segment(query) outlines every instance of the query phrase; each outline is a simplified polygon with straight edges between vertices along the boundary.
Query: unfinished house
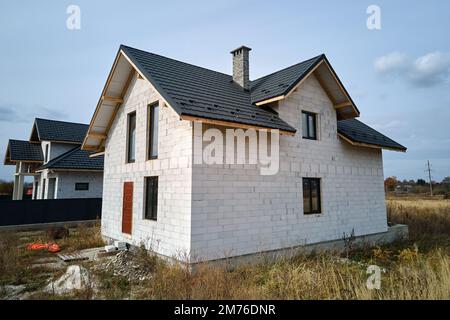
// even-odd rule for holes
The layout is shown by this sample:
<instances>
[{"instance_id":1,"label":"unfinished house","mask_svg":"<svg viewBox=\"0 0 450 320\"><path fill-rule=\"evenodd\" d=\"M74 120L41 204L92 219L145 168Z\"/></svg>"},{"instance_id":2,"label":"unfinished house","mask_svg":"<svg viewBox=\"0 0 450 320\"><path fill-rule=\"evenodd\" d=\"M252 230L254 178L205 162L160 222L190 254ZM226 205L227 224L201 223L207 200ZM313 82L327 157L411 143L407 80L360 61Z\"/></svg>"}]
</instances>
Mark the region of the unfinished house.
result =
<instances>
[{"instance_id":1,"label":"unfinished house","mask_svg":"<svg viewBox=\"0 0 450 320\"><path fill-rule=\"evenodd\" d=\"M142 244L162 255L193 262L269 252L340 239L344 233L359 236L388 234L383 178L382 150L407 151L404 147L356 119L361 114L325 56L321 55L255 80L249 78L249 48L244 46L232 51L232 75L214 71L130 47L121 46L116 57L91 121L82 149L104 155L104 178L102 220L102 233L105 237L138 245ZM252 129L279 135L279 145L270 146L272 155L278 147L279 159L278 171L271 175L261 175L262 164L195 161L212 143L211 132L216 136L237 128L245 130Z\"/></svg>"},{"instance_id":2,"label":"unfinished house","mask_svg":"<svg viewBox=\"0 0 450 320\"><path fill-rule=\"evenodd\" d=\"M29 176L33 177L32 199L94 198L101 198L103 185L103 157L90 157L92 152L85 151L80 148L88 127L86 124L74 123L36 118L33 125L29 141L15 140L9 140L5 156L4 165L15 165L13 200L21 200L23 196L24 177Z\"/></svg>"}]
</instances>

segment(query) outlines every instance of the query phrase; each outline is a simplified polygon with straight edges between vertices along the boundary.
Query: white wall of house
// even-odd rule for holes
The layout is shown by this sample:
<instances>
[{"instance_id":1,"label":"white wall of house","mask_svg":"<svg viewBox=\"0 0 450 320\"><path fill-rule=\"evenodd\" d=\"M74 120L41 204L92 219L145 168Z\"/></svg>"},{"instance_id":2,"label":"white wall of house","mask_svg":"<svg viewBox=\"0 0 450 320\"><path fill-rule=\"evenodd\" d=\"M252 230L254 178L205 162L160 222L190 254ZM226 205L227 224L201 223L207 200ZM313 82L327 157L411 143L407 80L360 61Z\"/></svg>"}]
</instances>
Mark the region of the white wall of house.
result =
<instances>
[{"instance_id":1,"label":"white wall of house","mask_svg":"<svg viewBox=\"0 0 450 320\"><path fill-rule=\"evenodd\" d=\"M41 172L40 175L35 177L35 181L38 181L37 199L45 199L84 198L98 198L102 197L103 189L103 172L75 171L64 171L52 172L47 169ZM75 190L75 183L89 183L89 190L85 191L81 191ZM56 179L54 188L53 189L49 183L53 177ZM42 189L45 182L45 190Z\"/></svg>"},{"instance_id":2,"label":"white wall of house","mask_svg":"<svg viewBox=\"0 0 450 320\"><path fill-rule=\"evenodd\" d=\"M101 198L103 191L103 172L75 171L71 172L67 171L57 172L57 199L70 198ZM80 190L75 190L76 183L88 183L89 185L88 190L84 191Z\"/></svg>"},{"instance_id":3,"label":"white wall of house","mask_svg":"<svg viewBox=\"0 0 450 320\"><path fill-rule=\"evenodd\" d=\"M58 156L69 151L77 146L76 144L72 144L62 143L51 142L50 149L50 160L57 157Z\"/></svg>"},{"instance_id":4,"label":"white wall of house","mask_svg":"<svg viewBox=\"0 0 450 320\"><path fill-rule=\"evenodd\" d=\"M147 160L147 133L148 105L161 99L160 95L145 81L134 77L124 98L124 102L119 109L111 128L105 146L103 202L102 209L102 234L110 238L122 240L138 245L142 244L164 255L182 258L190 249L191 180L192 176L191 162L192 148L192 124L187 121L181 121L175 112L160 101L159 106L159 150L158 159L152 160ZM157 221L144 220L144 179L148 176L159 176L158 213ZM122 233L123 184L130 181L134 182L132 232L132 236ZM129 113L136 111L136 159L134 163L126 163L127 118Z\"/></svg>"},{"instance_id":5,"label":"white wall of house","mask_svg":"<svg viewBox=\"0 0 450 320\"><path fill-rule=\"evenodd\" d=\"M147 130L147 105L162 98L143 80L133 80L106 139L102 219L102 234L110 238L127 241L137 245L143 244L161 254L180 258L180 253L188 253L191 260L214 259L337 239L354 231L356 236L387 231L381 150L352 146L338 139L336 113L331 102L315 78L311 77L303 83L301 87L278 106L279 116L299 130L294 137L280 136L280 172L275 176L261 176L258 165L192 165L193 143L193 125L189 122L180 120L173 110L160 104L159 127L159 156L157 160L146 160ZM314 215L303 215L302 177L321 177L322 213ZM144 177L159 175L158 218L157 222L143 219L144 209ZM132 236L122 233L123 184L127 181L134 181ZM136 162L126 164L127 114L137 111ZM302 139L301 110L318 113L319 141Z\"/></svg>"},{"instance_id":6,"label":"white wall of house","mask_svg":"<svg viewBox=\"0 0 450 320\"><path fill-rule=\"evenodd\" d=\"M387 231L386 211L385 207L381 150L368 148L354 147L338 139L336 113L331 102L316 79L311 76L291 95L277 106L280 117L298 130L295 136L280 136L280 167L278 175L268 176L261 176L257 165L193 165L193 184L191 246L192 255L198 259L213 259L277 249L341 238L344 232L350 234L353 228L356 235L370 234ZM322 213L314 215L303 215L302 177L321 177ZM319 137L317 141L302 139L301 110L317 113Z\"/></svg>"},{"instance_id":7,"label":"white wall of house","mask_svg":"<svg viewBox=\"0 0 450 320\"><path fill-rule=\"evenodd\" d=\"M61 143L48 141L42 141L41 143L42 151L45 158L46 147L48 144L48 157L47 162L68 151L76 147L76 144L65 143Z\"/></svg>"}]
</instances>

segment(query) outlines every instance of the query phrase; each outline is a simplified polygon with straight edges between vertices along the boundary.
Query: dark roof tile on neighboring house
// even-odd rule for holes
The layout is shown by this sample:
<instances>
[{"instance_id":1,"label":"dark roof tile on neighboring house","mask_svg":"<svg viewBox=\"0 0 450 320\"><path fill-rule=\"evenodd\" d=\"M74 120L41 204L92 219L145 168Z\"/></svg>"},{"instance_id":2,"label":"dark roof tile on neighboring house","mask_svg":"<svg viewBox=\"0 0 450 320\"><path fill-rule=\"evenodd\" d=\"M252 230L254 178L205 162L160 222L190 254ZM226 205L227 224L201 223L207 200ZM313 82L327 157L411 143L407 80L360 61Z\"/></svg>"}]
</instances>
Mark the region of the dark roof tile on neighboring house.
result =
<instances>
[{"instance_id":1,"label":"dark roof tile on neighboring house","mask_svg":"<svg viewBox=\"0 0 450 320\"><path fill-rule=\"evenodd\" d=\"M66 142L77 143L81 144L83 141L89 126L85 124L76 123L53 120L46 119L36 118L35 123L33 127L32 138L31 140L36 141L41 141L45 140L50 141ZM37 137L35 134L36 131Z\"/></svg>"},{"instance_id":2,"label":"dark roof tile on neighboring house","mask_svg":"<svg viewBox=\"0 0 450 320\"><path fill-rule=\"evenodd\" d=\"M80 150L80 145L59 156L51 160L47 163L40 167L38 170L48 169L73 170L88 170L99 171L103 170L104 160L104 156L88 157L93 153L89 151Z\"/></svg>"},{"instance_id":3,"label":"dark roof tile on neighboring house","mask_svg":"<svg viewBox=\"0 0 450 320\"><path fill-rule=\"evenodd\" d=\"M371 145L403 151L406 151L407 148L389 138L372 128L358 120L354 119L347 119L338 121L337 128L339 134L352 141L357 143L361 143Z\"/></svg>"},{"instance_id":4,"label":"dark roof tile on neighboring house","mask_svg":"<svg viewBox=\"0 0 450 320\"><path fill-rule=\"evenodd\" d=\"M297 132L294 128L281 119L275 114L252 104L250 93L244 90L237 84L233 82L232 76L193 65L144 51L122 45L121 48L144 75L177 112L181 116L189 116L238 123L247 125L260 126L292 132Z\"/></svg>"},{"instance_id":5,"label":"dark roof tile on neighboring house","mask_svg":"<svg viewBox=\"0 0 450 320\"><path fill-rule=\"evenodd\" d=\"M28 141L16 140L10 139L8 143L5 160L5 164L13 164L12 162L16 161L43 162L43 154L42 149L40 144L33 144Z\"/></svg>"}]
</instances>

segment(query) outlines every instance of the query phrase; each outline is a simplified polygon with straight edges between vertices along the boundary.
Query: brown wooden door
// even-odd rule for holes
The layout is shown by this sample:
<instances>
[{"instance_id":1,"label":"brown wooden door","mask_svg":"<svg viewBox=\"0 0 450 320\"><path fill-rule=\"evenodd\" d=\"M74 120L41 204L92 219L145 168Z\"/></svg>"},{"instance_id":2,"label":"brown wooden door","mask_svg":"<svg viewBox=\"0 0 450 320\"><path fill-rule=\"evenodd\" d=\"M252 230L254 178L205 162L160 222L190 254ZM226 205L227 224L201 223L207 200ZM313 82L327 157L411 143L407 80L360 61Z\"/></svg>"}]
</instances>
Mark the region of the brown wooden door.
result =
<instances>
[{"instance_id":1,"label":"brown wooden door","mask_svg":"<svg viewBox=\"0 0 450 320\"><path fill-rule=\"evenodd\" d=\"M132 223L133 201L133 182L124 182L123 193L123 201L122 224L122 232L131 235L132 231Z\"/></svg>"}]
</instances>

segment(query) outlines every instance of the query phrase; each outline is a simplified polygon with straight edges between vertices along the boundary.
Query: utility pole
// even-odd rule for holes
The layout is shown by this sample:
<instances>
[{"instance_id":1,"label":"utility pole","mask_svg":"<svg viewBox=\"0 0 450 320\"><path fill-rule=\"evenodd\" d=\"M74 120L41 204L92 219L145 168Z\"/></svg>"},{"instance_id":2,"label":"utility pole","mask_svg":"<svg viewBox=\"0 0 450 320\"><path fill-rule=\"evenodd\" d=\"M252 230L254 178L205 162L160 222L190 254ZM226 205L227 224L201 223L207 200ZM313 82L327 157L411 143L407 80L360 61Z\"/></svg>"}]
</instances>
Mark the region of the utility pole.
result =
<instances>
[{"instance_id":1,"label":"utility pole","mask_svg":"<svg viewBox=\"0 0 450 320\"><path fill-rule=\"evenodd\" d=\"M429 181L430 191L430 195L433 196L432 182L431 177L431 172L430 163L428 159L427 164L427 170L425 171L428 171Z\"/></svg>"}]
</instances>

